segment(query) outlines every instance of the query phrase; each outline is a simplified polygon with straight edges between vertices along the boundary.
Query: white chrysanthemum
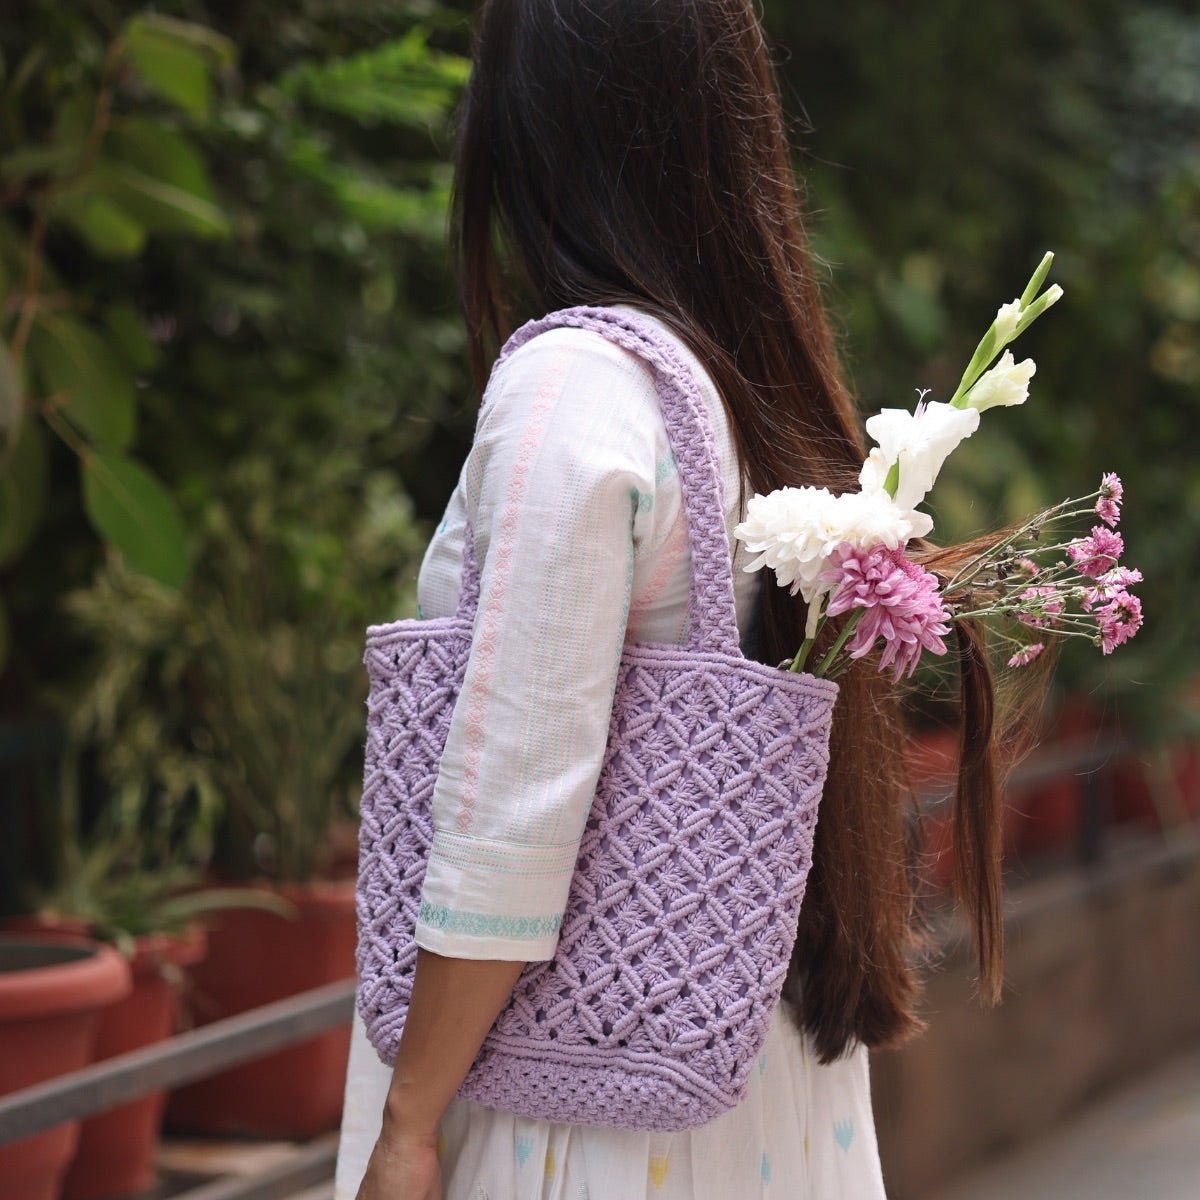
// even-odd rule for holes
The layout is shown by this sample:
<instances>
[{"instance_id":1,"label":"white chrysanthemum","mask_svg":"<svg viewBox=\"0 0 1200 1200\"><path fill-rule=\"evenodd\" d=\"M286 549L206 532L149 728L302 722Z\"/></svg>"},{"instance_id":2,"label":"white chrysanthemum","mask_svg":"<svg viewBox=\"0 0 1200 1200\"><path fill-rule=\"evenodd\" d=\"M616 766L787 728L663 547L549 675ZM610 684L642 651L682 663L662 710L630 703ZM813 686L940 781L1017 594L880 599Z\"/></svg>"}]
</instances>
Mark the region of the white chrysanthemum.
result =
<instances>
[{"instance_id":1,"label":"white chrysanthemum","mask_svg":"<svg viewBox=\"0 0 1200 1200\"><path fill-rule=\"evenodd\" d=\"M893 465L899 462L899 479L894 498L895 507L905 512L915 509L932 487L945 460L958 444L978 429L979 413L973 408L962 409L941 402L919 404L915 412L899 409L884 409L866 422L867 433L878 443L878 448L872 450L860 473L860 483L864 492L873 494L883 492L887 477Z\"/></svg>"},{"instance_id":2,"label":"white chrysanthemum","mask_svg":"<svg viewBox=\"0 0 1200 1200\"><path fill-rule=\"evenodd\" d=\"M1036 369L1033 359L1026 359L1016 364L1010 351L1005 350L999 361L979 378L967 394L966 404L980 413L996 406L1010 406L1022 404L1028 399L1030 381Z\"/></svg>"},{"instance_id":3,"label":"white chrysanthemum","mask_svg":"<svg viewBox=\"0 0 1200 1200\"><path fill-rule=\"evenodd\" d=\"M746 519L735 528L735 536L757 557L744 569L751 572L766 566L774 571L779 584L801 594L810 607L810 637L819 605L815 603L830 589L820 578L834 549L845 542L861 548L883 544L891 548L906 544L912 537L926 535L933 525L926 514L902 511L885 492L851 492L836 497L826 488L803 487L778 489L766 495L756 495L748 502Z\"/></svg>"}]
</instances>

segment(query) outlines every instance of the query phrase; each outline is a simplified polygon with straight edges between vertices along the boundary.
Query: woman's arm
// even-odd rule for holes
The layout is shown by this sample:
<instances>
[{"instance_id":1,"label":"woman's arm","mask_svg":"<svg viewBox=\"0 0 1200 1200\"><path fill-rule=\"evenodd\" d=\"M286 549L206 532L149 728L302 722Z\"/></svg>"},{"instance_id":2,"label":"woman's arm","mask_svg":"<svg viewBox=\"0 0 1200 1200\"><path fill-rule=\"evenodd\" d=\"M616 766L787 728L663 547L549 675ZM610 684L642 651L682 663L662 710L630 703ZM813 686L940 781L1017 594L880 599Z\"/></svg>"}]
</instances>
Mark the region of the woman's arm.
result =
<instances>
[{"instance_id":1,"label":"woman's arm","mask_svg":"<svg viewBox=\"0 0 1200 1200\"><path fill-rule=\"evenodd\" d=\"M440 1172L436 1151L437 1129L443 1113L465 1077L495 1019L510 996L525 962L453 959L419 948L411 998L386 1103L382 1129L358 1194L358 1200L396 1200L397 1196L419 1200L441 1200Z\"/></svg>"},{"instance_id":2,"label":"woman's arm","mask_svg":"<svg viewBox=\"0 0 1200 1200\"><path fill-rule=\"evenodd\" d=\"M519 962L447 958L419 948L412 996L387 1099L385 1122L418 1135L435 1136L439 1120L465 1077L498 1013L509 998L525 963Z\"/></svg>"}]
</instances>

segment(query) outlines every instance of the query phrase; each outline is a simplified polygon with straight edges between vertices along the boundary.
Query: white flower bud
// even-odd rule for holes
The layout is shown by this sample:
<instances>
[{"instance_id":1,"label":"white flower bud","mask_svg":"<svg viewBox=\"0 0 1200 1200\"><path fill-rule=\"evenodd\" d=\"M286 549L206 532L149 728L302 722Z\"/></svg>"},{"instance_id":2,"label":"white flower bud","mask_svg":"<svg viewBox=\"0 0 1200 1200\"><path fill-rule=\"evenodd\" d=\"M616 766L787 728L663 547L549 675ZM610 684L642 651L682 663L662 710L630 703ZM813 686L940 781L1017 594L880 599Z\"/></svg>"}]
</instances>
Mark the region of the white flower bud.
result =
<instances>
[{"instance_id":1,"label":"white flower bud","mask_svg":"<svg viewBox=\"0 0 1200 1200\"><path fill-rule=\"evenodd\" d=\"M1021 301L1017 299L1001 306L997 311L994 326L998 345L1008 341L1014 333L1023 313Z\"/></svg>"},{"instance_id":2,"label":"white flower bud","mask_svg":"<svg viewBox=\"0 0 1200 1200\"><path fill-rule=\"evenodd\" d=\"M1011 352L1006 350L997 364L983 374L967 394L966 401L968 407L980 412L999 406L1010 406L1022 404L1028 399L1030 381L1037 368L1032 358L1015 363Z\"/></svg>"}]
</instances>

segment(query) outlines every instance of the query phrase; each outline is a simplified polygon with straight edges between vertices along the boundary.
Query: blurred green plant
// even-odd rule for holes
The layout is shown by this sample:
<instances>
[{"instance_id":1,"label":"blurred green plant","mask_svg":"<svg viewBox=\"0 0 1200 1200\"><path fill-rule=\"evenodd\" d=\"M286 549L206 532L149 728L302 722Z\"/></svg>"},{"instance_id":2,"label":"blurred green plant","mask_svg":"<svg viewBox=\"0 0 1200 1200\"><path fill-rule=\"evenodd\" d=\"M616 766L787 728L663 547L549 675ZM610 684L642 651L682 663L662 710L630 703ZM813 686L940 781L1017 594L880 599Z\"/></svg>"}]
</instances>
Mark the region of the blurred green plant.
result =
<instances>
[{"instance_id":1,"label":"blurred green plant","mask_svg":"<svg viewBox=\"0 0 1200 1200\"><path fill-rule=\"evenodd\" d=\"M419 551L407 498L392 475L379 470L360 482L358 464L347 456L321 455L313 447L310 477L279 487L279 465L266 456L245 457L230 467L226 499L212 502L202 514L197 565L186 587L176 592L114 563L103 568L91 586L68 595L65 607L96 649L63 699L74 741L97 747L98 763L116 805L130 814L145 813L142 837L163 861L214 862L230 877L303 881L320 872L334 822L353 818L359 783L365 685L361 670L362 632L374 616L412 605L406 584L397 585L391 568Z\"/></svg>"},{"instance_id":2,"label":"blurred green plant","mask_svg":"<svg viewBox=\"0 0 1200 1200\"><path fill-rule=\"evenodd\" d=\"M142 463L164 484L188 532L190 571L179 580L148 572L120 546L100 562L88 551L79 509L54 488L38 547L59 546L61 553L28 555L5 573L18 628L7 691L24 708L36 694L67 716L74 746L88 754L100 783L89 820L102 823L110 806L136 813L156 861L211 864L228 876L300 880L321 869L332 824L352 815L361 773L363 628L411 606L421 528L401 481L418 462L435 493L444 486L436 473L454 454L429 445L443 424L470 423L462 340L442 243L450 173L437 144L467 71L463 57L431 44L450 20L435 4L335 7L304 2L236 12L180 4L181 14L225 28L211 37L243 48L238 68L213 73L201 122L198 103L163 117L191 138L225 236L152 229L134 256L103 260L70 228L48 246L81 295L111 297L141 330L136 441ZM61 7L41 2L30 25L2 33L23 43L102 43L113 10L102 6ZM11 222L28 238L37 212L17 203ZM53 126L53 104L45 102L38 126ZM51 443L48 473L62 470Z\"/></svg>"},{"instance_id":3,"label":"blurred green plant","mask_svg":"<svg viewBox=\"0 0 1200 1200\"><path fill-rule=\"evenodd\" d=\"M51 886L33 889L27 899L36 919L48 927L83 928L90 935L113 943L128 957L134 957L137 939L149 935L182 936L209 914L235 908L263 908L285 917L295 916L294 906L275 893L260 889L201 887L203 873L194 866L173 863L157 854L154 840L147 840L141 814L127 804L109 808L89 832L84 831L78 801L79 763L73 757L63 764L61 797L56 822L54 879Z\"/></svg>"},{"instance_id":4,"label":"blurred green plant","mask_svg":"<svg viewBox=\"0 0 1200 1200\"><path fill-rule=\"evenodd\" d=\"M23 45L0 89L0 125L8 148L0 157L0 525L0 567L14 561L32 542L42 521L48 492L47 429L78 457L84 510L98 535L118 549L131 566L170 586L181 586L189 570L189 547L180 508L166 483L130 452L138 424L138 377L156 362L157 350L130 297L105 295L97 280L80 279L73 253L63 253L59 238L71 240L99 261L131 260L143 254L150 234L227 237L230 227L215 199L212 180L190 131L209 119L214 75L233 63L233 43L205 27L145 12L125 22L106 44L77 25L62 39L49 28Z\"/></svg>"}]
</instances>

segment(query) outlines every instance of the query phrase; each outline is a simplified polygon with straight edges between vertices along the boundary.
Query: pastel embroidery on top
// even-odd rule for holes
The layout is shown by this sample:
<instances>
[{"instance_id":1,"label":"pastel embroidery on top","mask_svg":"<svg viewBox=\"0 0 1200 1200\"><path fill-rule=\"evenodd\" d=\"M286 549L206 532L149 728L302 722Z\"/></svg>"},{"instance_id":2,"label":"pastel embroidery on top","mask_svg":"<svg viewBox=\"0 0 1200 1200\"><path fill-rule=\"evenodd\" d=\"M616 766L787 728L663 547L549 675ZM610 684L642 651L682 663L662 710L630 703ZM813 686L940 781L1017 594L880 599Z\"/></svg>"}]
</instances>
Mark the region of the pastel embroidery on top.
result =
<instances>
[{"instance_id":1,"label":"pastel embroidery on top","mask_svg":"<svg viewBox=\"0 0 1200 1200\"><path fill-rule=\"evenodd\" d=\"M532 1152L534 1147L533 1138L528 1136L519 1136L516 1141L516 1150L519 1166L524 1167Z\"/></svg>"}]
</instances>

